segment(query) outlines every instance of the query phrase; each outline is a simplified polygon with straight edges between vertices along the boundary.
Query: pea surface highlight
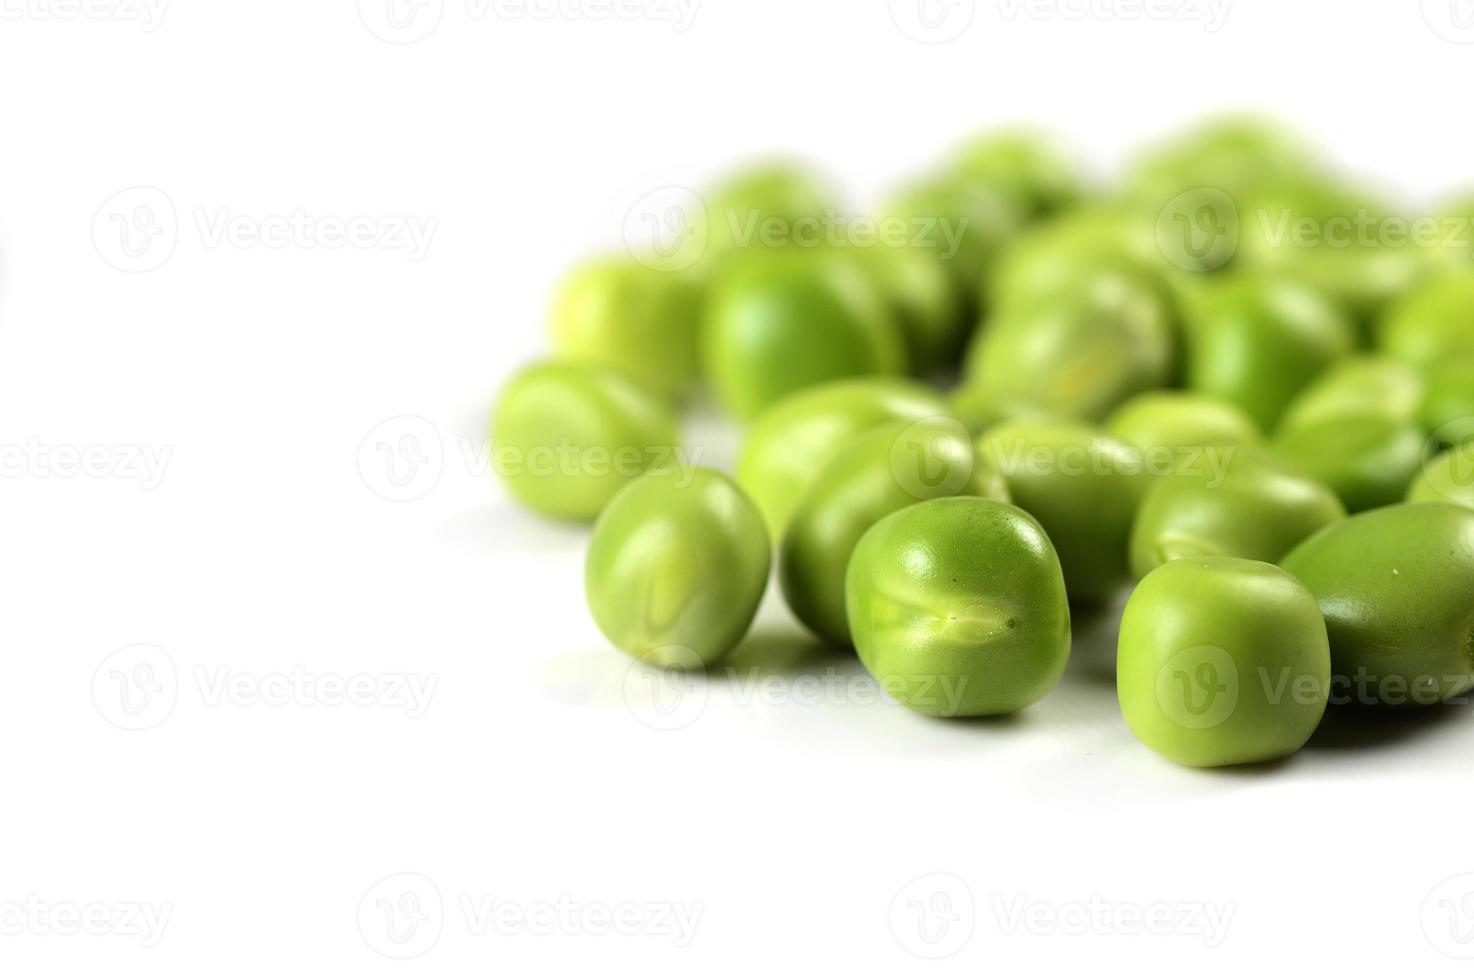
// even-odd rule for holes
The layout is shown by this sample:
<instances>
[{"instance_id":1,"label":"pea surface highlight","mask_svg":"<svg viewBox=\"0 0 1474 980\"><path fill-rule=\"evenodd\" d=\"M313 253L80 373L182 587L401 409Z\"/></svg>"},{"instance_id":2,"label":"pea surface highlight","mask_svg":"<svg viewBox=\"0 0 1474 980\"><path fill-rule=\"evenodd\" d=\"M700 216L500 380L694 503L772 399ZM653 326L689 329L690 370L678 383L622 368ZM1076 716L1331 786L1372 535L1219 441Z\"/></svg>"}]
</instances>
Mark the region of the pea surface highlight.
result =
<instances>
[{"instance_id":1,"label":"pea surface highlight","mask_svg":"<svg viewBox=\"0 0 1474 980\"><path fill-rule=\"evenodd\" d=\"M1432 704L1474 688L1474 510L1444 503L1405 503L1370 511L1323 529L1293 550L1281 563L1314 593L1327 623L1338 682L1348 685L1346 695L1360 702L1399 705Z\"/></svg>"},{"instance_id":2,"label":"pea surface highlight","mask_svg":"<svg viewBox=\"0 0 1474 980\"><path fill-rule=\"evenodd\" d=\"M1331 664L1326 626L1311 592L1291 575L1268 563L1230 557L1200 557L1175 560L1152 571L1134 590L1123 613L1118 644L1117 687L1123 716L1137 737L1155 752L1183 765L1206 767L1252 763L1286 757L1302 747L1318 726L1328 702Z\"/></svg>"},{"instance_id":3,"label":"pea surface highlight","mask_svg":"<svg viewBox=\"0 0 1474 980\"><path fill-rule=\"evenodd\" d=\"M686 473L649 474L631 483L610 502L595 525L585 564L585 590L589 608L602 633L619 649L657 666L691 668L714 662L736 645L748 631L766 586L772 555L762 518L745 494L727 477L705 468Z\"/></svg>"},{"instance_id":4,"label":"pea surface highlight","mask_svg":"<svg viewBox=\"0 0 1474 980\"><path fill-rule=\"evenodd\" d=\"M501 395L492 418L493 466L511 492L526 506L544 515L567 520L592 520L620 488L655 464L678 468L676 423L668 406L619 372L590 363L556 359L531 366L510 380Z\"/></svg>"},{"instance_id":5,"label":"pea surface highlight","mask_svg":"<svg viewBox=\"0 0 1474 980\"><path fill-rule=\"evenodd\" d=\"M1070 646L1070 616L1060 564L1050 540L1036 520L1015 506L974 497L957 497L914 504L877 522L861 539L847 568L847 607L856 649L864 666L897 701L924 714L943 717L990 715L1017 711L1037 701L1055 686L1067 663Z\"/></svg>"}]
</instances>

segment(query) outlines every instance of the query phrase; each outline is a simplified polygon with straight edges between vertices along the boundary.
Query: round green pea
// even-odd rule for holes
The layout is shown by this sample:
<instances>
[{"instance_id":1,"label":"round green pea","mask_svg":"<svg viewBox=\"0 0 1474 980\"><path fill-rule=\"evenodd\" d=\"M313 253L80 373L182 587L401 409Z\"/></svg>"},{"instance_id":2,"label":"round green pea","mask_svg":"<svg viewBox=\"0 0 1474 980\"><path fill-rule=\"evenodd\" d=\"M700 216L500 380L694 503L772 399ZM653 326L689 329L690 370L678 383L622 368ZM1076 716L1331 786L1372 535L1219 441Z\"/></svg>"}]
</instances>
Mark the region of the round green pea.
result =
<instances>
[{"instance_id":1,"label":"round green pea","mask_svg":"<svg viewBox=\"0 0 1474 980\"><path fill-rule=\"evenodd\" d=\"M1178 453L1198 447L1252 446L1261 443L1261 436L1253 420L1237 406L1218 398L1184 391L1159 390L1139 394L1120 405L1107 417L1104 426L1108 433L1118 439L1146 451L1164 448Z\"/></svg>"},{"instance_id":2,"label":"round green pea","mask_svg":"<svg viewBox=\"0 0 1474 980\"><path fill-rule=\"evenodd\" d=\"M780 539L796 506L828 459L854 437L885 422L918 419L947 414L947 406L937 393L916 381L901 378L873 377L830 382L810 387L779 400L757 417L748 432L736 465L737 480L758 505L776 541Z\"/></svg>"},{"instance_id":3,"label":"round green pea","mask_svg":"<svg viewBox=\"0 0 1474 980\"><path fill-rule=\"evenodd\" d=\"M781 543L778 564L781 589L793 614L816 635L835 645L849 646L850 634L845 612L845 570L856 543L870 526L882 517L918 501L962 494L1007 498L1007 491L998 472L985 460L978 459L967 430L955 419L937 417L885 424L851 440L825 464L798 505Z\"/></svg>"},{"instance_id":4,"label":"round green pea","mask_svg":"<svg viewBox=\"0 0 1474 980\"><path fill-rule=\"evenodd\" d=\"M551 360L524 369L506 385L494 409L491 427L494 467L514 496L528 507L551 518L591 521L623 486L655 465L676 468L677 429L670 407L620 372L585 361Z\"/></svg>"},{"instance_id":5,"label":"round green pea","mask_svg":"<svg viewBox=\"0 0 1474 980\"><path fill-rule=\"evenodd\" d=\"M757 165L727 178L705 196L704 226L707 250L701 267L709 269L729 259L736 253L784 247L823 233L826 223L837 214L837 196L825 178L795 163L779 161Z\"/></svg>"},{"instance_id":6,"label":"round green pea","mask_svg":"<svg viewBox=\"0 0 1474 980\"><path fill-rule=\"evenodd\" d=\"M1474 357L1433 367L1429 371L1426 393L1418 409L1418 419L1424 428L1435 436L1441 444L1450 445L1474 438Z\"/></svg>"},{"instance_id":7,"label":"round green pea","mask_svg":"<svg viewBox=\"0 0 1474 980\"><path fill-rule=\"evenodd\" d=\"M969 377L1002 402L1029 406L1039 414L1098 421L1129 396L1167 384L1174 372L1176 337L1171 313L1158 292L1137 276L1125 273L1102 275L1077 291L1001 308L980 333L969 356Z\"/></svg>"},{"instance_id":8,"label":"round green pea","mask_svg":"<svg viewBox=\"0 0 1474 980\"><path fill-rule=\"evenodd\" d=\"M1188 328L1188 388L1221 398L1241 407L1263 431L1271 431L1290 402L1306 384L1354 347L1354 330L1347 316L1317 291L1285 278L1239 275L1218 288L1198 306Z\"/></svg>"},{"instance_id":9,"label":"round green pea","mask_svg":"<svg viewBox=\"0 0 1474 980\"><path fill-rule=\"evenodd\" d=\"M900 328L874 282L854 256L836 249L793 249L751 253L728 267L713 288L703 326L705 374L719 402L732 414L746 420L787 394L822 382L857 376L902 374L906 368L906 353Z\"/></svg>"},{"instance_id":10,"label":"round green pea","mask_svg":"<svg viewBox=\"0 0 1474 980\"><path fill-rule=\"evenodd\" d=\"M1374 355L1359 355L1344 359L1323 372L1289 404L1279 423L1280 434L1311 428L1321 423L1348 417L1378 416L1395 421L1409 421L1416 417L1426 386L1424 379L1418 371L1400 362Z\"/></svg>"},{"instance_id":11,"label":"round green pea","mask_svg":"<svg viewBox=\"0 0 1474 980\"><path fill-rule=\"evenodd\" d=\"M585 564L585 589L589 608L600 630L616 647L638 658L663 667L693 668L714 662L734 647L748 631L767 583L771 561L769 541L759 513L743 492L727 476L699 467L688 473L651 473L632 482L609 503L595 525Z\"/></svg>"},{"instance_id":12,"label":"round green pea","mask_svg":"<svg viewBox=\"0 0 1474 980\"><path fill-rule=\"evenodd\" d=\"M1423 462L1426 436L1416 423L1379 416L1345 416L1311 424L1277 436L1271 444L1272 451L1295 466L1311 478L1331 488L1350 512L1355 513L1399 501Z\"/></svg>"},{"instance_id":13,"label":"round green pea","mask_svg":"<svg viewBox=\"0 0 1474 980\"><path fill-rule=\"evenodd\" d=\"M1308 741L1324 714L1329 698L1331 661L1327 630L1313 594L1293 576L1268 563L1233 557L1186 557L1160 566L1139 583L1124 609L1118 642L1117 687L1122 714L1135 735L1154 752L1183 765L1209 767L1263 762L1292 755Z\"/></svg>"},{"instance_id":14,"label":"round green pea","mask_svg":"<svg viewBox=\"0 0 1474 980\"><path fill-rule=\"evenodd\" d=\"M1406 499L1409 502L1446 502L1474 508L1474 440L1453 447L1427 461L1410 485Z\"/></svg>"},{"instance_id":15,"label":"round green pea","mask_svg":"<svg viewBox=\"0 0 1474 980\"><path fill-rule=\"evenodd\" d=\"M1366 512L1325 528L1298 546L1281 564L1313 592L1327 623L1336 675L1350 685L1350 697L1360 701L1393 705L1431 704L1474 689L1474 510L1447 503L1404 503Z\"/></svg>"},{"instance_id":16,"label":"round green pea","mask_svg":"<svg viewBox=\"0 0 1474 980\"><path fill-rule=\"evenodd\" d=\"M1289 181L1301 180L1316 169L1312 156L1300 139L1272 122L1246 117L1231 117L1211 121L1163 145L1151 149L1130 166L1126 179L1127 198L1153 213L1177 194L1199 188L1217 188L1239 202L1264 189Z\"/></svg>"},{"instance_id":17,"label":"round green pea","mask_svg":"<svg viewBox=\"0 0 1474 980\"><path fill-rule=\"evenodd\" d=\"M601 363L622 371L649 388L675 398L687 395L695 383L698 370L697 345L702 289L690 275L651 268L629 257L610 257L589 262L576 269L563 284L554 302L552 328L555 349L562 355Z\"/></svg>"},{"instance_id":18,"label":"round green pea","mask_svg":"<svg viewBox=\"0 0 1474 980\"><path fill-rule=\"evenodd\" d=\"M846 600L855 646L863 665L898 702L926 715L945 717L993 715L1021 710L1053 689L1065 669L1070 649L1070 614L1059 560L1048 536L1033 517L1009 504L973 497L956 497L918 503L891 514L870 528L856 547L846 573Z\"/></svg>"},{"instance_id":19,"label":"round green pea","mask_svg":"<svg viewBox=\"0 0 1474 980\"><path fill-rule=\"evenodd\" d=\"M990 456L1003 475L1012 501L1034 516L1045 529L1058 553L1072 602L1097 602L1129 581L1128 540L1134 515L1151 482L1141 452L1092 427L1071 423L1016 420L1002 423L986 431L979 441L980 455Z\"/></svg>"},{"instance_id":20,"label":"round green pea","mask_svg":"<svg viewBox=\"0 0 1474 980\"><path fill-rule=\"evenodd\" d=\"M1378 338L1380 350L1425 371L1453 360L1474 359L1474 273L1467 270L1429 280L1410 292L1389 310L1380 327Z\"/></svg>"},{"instance_id":21,"label":"round green pea","mask_svg":"<svg viewBox=\"0 0 1474 980\"><path fill-rule=\"evenodd\" d=\"M1108 275L1146 277L1160 274L1162 266L1154 245L1151 227L1129 212L1105 207L1092 207L1070 212L1022 231L999 260L988 291L998 305L1012 305L1079 289L1080 285ZM1156 286L1165 296L1165 284L1157 282Z\"/></svg>"},{"instance_id":22,"label":"round green pea","mask_svg":"<svg viewBox=\"0 0 1474 980\"><path fill-rule=\"evenodd\" d=\"M965 178L1000 194L1008 201L1021 220L1032 221L1072 206L1085 196L1084 181L1080 170L1061 148L1044 135L1025 131L1010 131L989 134L969 140L959 148L955 158L956 171Z\"/></svg>"},{"instance_id":23,"label":"round green pea","mask_svg":"<svg viewBox=\"0 0 1474 980\"><path fill-rule=\"evenodd\" d=\"M1159 478L1145 496L1134 521L1130 542L1130 569L1138 579L1174 559L1201 556L1225 556L1275 563L1307 536L1345 517L1345 509L1333 491L1263 453L1244 446L1212 454L1207 452Z\"/></svg>"}]
</instances>

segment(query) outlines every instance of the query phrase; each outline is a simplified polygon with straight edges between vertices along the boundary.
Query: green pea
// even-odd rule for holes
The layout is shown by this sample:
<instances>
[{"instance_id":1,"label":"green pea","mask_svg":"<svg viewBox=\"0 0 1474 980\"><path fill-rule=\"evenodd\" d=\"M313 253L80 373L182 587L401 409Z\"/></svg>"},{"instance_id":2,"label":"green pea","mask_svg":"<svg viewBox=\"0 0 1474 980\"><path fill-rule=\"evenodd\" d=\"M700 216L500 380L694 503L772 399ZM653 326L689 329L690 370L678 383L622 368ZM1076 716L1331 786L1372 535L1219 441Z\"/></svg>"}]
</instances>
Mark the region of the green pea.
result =
<instances>
[{"instance_id":1,"label":"green pea","mask_svg":"<svg viewBox=\"0 0 1474 980\"><path fill-rule=\"evenodd\" d=\"M969 325L965 318L962 304L943 260L931 249L906 243L891 245L882 244L856 250L868 263L868 269L890 306L900 326L907 347L909 364L914 372L922 374L955 364L965 343Z\"/></svg>"},{"instance_id":2,"label":"green pea","mask_svg":"<svg viewBox=\"0 0 1474 980\"><path fill-rule=\"evenodd\" d=\"M1454 360L1474 359L1474 272L1462 271L1431 279L1409 293L1389 310L1380 327L1378 338L1380 349L1389 355L1426 370Z\"/></svg>"},{"instance_id":3,"label":"green pea","mask_svg":"<svg viewBox=\"0 0 1474 980\"><path fill-rule=\"evenodd\" d=\"M676 398L689 393L697 378L697 334L700 316L701 290L698 281L688 275L651 268L630 257L609 257L582 264L563 284L555 300L552 327L555 348L564 355L599 362L620 370L652 389Z\"/></svg>"},{"instance_id":4,"label":"green pea","mask_svg":"<svg viewBox=\"0 0 1474 980\"><path fill-rule=\"evenodd\" d=\"M1127 274L1108 274L1083 287L1080 292L1002 308L985 326L969 356L969 376L1003 402L1028 406L1040 414L1097 421L1131 395L1167 384L1174 371L1176 337L1170 311L1157 292L1139 277Z\"/></svg>"},{"instance_id":5,"label":"green pea","mask_svg":"<svg viewBox=\"0 0 1474 980\"><path fill-rule=\"evenodd\" d=\"M901 703L923 714L945 717L992 715L1017 711L1037 701L1054 687L1066 667L1070 648L1070 614L1058 556L1039 523L1019 508L973 496L920 502L885 517L869 529L856 547L846 575L847 608L859 657L868 671Z\"/></svg>"},{"instance_id":6,"label":"green pea","mask_svg":"<svg viewBox=\"0 0 1474 980\"><path fill-rule=\"evenodd\" d=\"M1298 181L1317 169L1311 154L1300 139L1273 123L1251 118L1237 117L1214 120L1148 152L1130 166L1126 179L1127 199L1154 213L1177 194L1197 188L1217 188L1240 202L1265 188L1289 181Z\"/></svg>"},{"instance_id":7,"label":"green pea","mask_svg":"<svg viewBox=\"0 0 1474 980\"><path fill-rule=\"evenodd\" d=\"M906 355L899 325L863 266L853 255L833 249L794 249L749 254L728 267L713 288L703 327L705 373L719 402L738 418L750 418L785 395L822 382L865 375L896 375L906 371Z\"/></svg>"},{"instance_id":8,"label":"green pea","mask_svg":"<svg viewBox=\"0 0 1474 980\"><path fill-rule=\"evenodd\" d=\"M1113 437L1147 451L1165 447L1179 453L1197 447L1253 446L1261 443L1261 436L1253 420L1235 405L1214 397L1182 391L1150 391L1135 396L1117 407L1105 421L1104 427Z\"/></svg>"},{"instance_id":9,"label":"green pea","mask_svg":"<svg viewBox=\"0 0 1474 980\"><path fill-rule=\"evenodd\" d=\"M1331 490L1261 452L1245 447L1227 449L1222 456L1207 452L1158 479L1147 493L1136 516L1130 537L1131 572L1138 578L1175 559L1199 556L1224 556L1276 563L1302 539L1345 516L1345 508Z\"/></svg>"},{"instance_id":10,"label":"green pea","mask_svg":"<svg viewBox=\"0 0 1474 980\"><path fill-rule=\"evenodd\" d=\"M999 305L1014 305L1077 289L1106 275L1148 277L1162 273L1161 255L1157 254L1151 226L1132 214L1118 209L1094 207L1071 212L1030 228L1019 234L998 262L988 291ZM1156 281L1155 286L1165 295L1164 284Z\"/></svg>"},{"instance_id":11,"label":"green pea","mask_svg":"<svg viewBox=\"0 0 1474 980\"><path fill-rule=\"evenodd\" d=\"M1038 520L1057 549L1072 602L1097 602L1130 580L1127 559L1129 533L1136 510L1151 482L1141 452L1092 427L1072 423L1013 421L1001 423L985 432L978 444L982 455L991 456L1002 473L1012 500Z\"/></svg>"},{"instance_id":12,"label":"green pea","mask_svg":"<svg viewBox=\"0 0 1474 980\"><path fill-rule=\"evenodd\" d=\"M1322 423L1348 417L1378 416L1396 421L1410 421L1416 416L1426 386L1422 375L1411 367L1384 357L1365 355L1348 358L1332 366L1320 375L1289 404L1279 423L1280 434L1307 429Z\"/></svg>"},{"instance_id":13,"label":"green pea","mask_svg":"<svg viewBox=\"0 0 1474 980\"><path fill-rule=\"evenodd\" d=\"M942 398L928 387L908 379L873 377L830 382L810 387L781 399L758 416L749 430L736 465L737 480L756 502L776 540L781 539L794 509L828 459L854 437L887 421L923 419L948 413Z\"/></svg>"},{"instance_id":14,"label":"green pea","mask_svg":"<svg viewBox=\"0 0 1474 980\"><path fill-rule=\"evenodd\" d=\"M1348 681L1353 699L1385 704L1430 704L1474 689L1474 510L1445 503L1408 503L1372 510L1326 528L1299 545L1281 564L1306 585L1316 597L1327 624L1336 674Z\"/></svg>"},{"instance_id":15,"label":"green pea","mask_svg":"<svg viewBox=\"0 0 1474 980\"><path fill-rule=\"evenodd\" d=\"M1236 276L1219 287L1200 306L1188 331L1188 386L1196 391L1225 399L1247 412L1264 431L1271 431L1290 402L1302 387L1354 347L1354 331L1347 317L1321 294L1293 281L1276 277Z\"/></svg>"},{"instance_id":16,"label":"green pea","mask_svg":"<svg viewBox=\"0 0 1474 980\"><path fill-rule=\"evenodd\" d=\"M706 244L703 267L710 268L730 258L734 253L785 247L802 238L821 233L825 223L837 214L837 196L824 178L794 163L775 162L759 165L729 177L706 195L704 221Z\"/></svg>"},{"instance_id":17,"label":"green pea","mask_svg":"<svg viewBox=\"0 0 1474 980\"><path fill-rule=\"evenodd\" d=\"M657 666L691 668L714 662L735 646L748 631L767 583L771 561L769 541L756 507L729 478L699 467L688 473L651 473L630 483L608 504L595 526L585 564L585 589L589 607L600 630L619 649Z\"/></svg>"},{"instance_id":18,"label":"green pea","mask_svg":"<svg viewBox=\"0 0 1474 980\"><path fill-rule=\"evenodd\" d=\"M980 302L982 288L988 280L1004 246L1016 230L1018 218L1007 201L998 194L951 174L926 179L903 189L880 209L882 223L904 228L911 245L933 252L947 269L967 317L975 316Z\"/></svg>"},{"instance_id":19,"label":"green pea","mask_svg":"<svg viewBox=\"0 0 1474 980\"><path fill-rule=\"evenodd\" d=\"M1418 421L1443 445L1451 445L1474 438L1474 357L1436 366L1430 369L1426 392L1418 410Z\"/></svg>"},{"instance_id":20,"label":"green pea","mask_svg":"<svg viewBox=\"0 0 1474 980\"><path fill-rule=\"evenodd\" d=\"M1043 135L1022 131L995 133L976 138L964 144L956 154L956 169L963 177L1003 196L1022 220L1030 221L1071 207L1085 196L1084 181L1079 169L1057 145Z\"/></svg>"},{"instance_id":21,"label":"green pea","mask_svg":"<svg viewBox=\"0 0 1474 980\"><path fill-rule=\"evenodd\" d=\"M525 368L506 385L493 412L492 433L495 468L510 490L523 504L544 515L567 520L592 520L621 487L656 464L675 468L676 423L667 404L644 391L622 373L588 362L554 359Z\"/></svg>"},{"instance_id":22,"label":"green pea","mask_svg":"<svg viewBox=\"0 0 1474 980\"><path fill-rule=\"evenodd\" d=\"M996 470L977 458L967 430L953 418L935 417L928 419L887 423L852 440L827 461L798 505L781 543L778 565L781 589L794 615L815 634L835 645L849 646L850 634L845 613L845 570L856 543L870 526L886 515L920 500L960 495L992 495L1006 500L1007 491Z\"/></svg>"},{"instance_id":23,"label":"green pea","mask_svg":"<svg viewBox=\"0 0 1474 980\"><path fill-rule=\"evenodd\" d=\"M1474 508L1474 442L1466 442L1449 449L1427 461L1411 483L1406 498L1407 502L1446 502Z\"/></svg>"},{"instance_id":24,"label":"green pea","mask_svg":"<svg viewBox=\"0 0 1474 980\"><path fill-rule=\"evenodd\" d=\"M1329 698L1331 660L1326 627L1312 593L1291 575L1271 564L1232 556L1181 558L1158 567L1135 588L1123 613L1118 641L1117 692L1124 718L1140 740L1158 754L1181 764L1203 768L1270 761L1293 754L1309 740L1324 714Z\"/></svg>"},{"instance_id":25,"label":"green pea","mask_svg":"<svg viewBox=\"0 0 1474 980\"><path fill-rule=\"evenodd\" d=\"M1347 416L1316 423L1278 436L1272 443L1273 452L1292 463L1305 474L1331 488L1343 502L1349 512L1355 513L1402 500L1409 482L1422 464L1426 437L1420 427L1411 422L1401 422L1381 416Z\"/></svg>"}]
</instances>

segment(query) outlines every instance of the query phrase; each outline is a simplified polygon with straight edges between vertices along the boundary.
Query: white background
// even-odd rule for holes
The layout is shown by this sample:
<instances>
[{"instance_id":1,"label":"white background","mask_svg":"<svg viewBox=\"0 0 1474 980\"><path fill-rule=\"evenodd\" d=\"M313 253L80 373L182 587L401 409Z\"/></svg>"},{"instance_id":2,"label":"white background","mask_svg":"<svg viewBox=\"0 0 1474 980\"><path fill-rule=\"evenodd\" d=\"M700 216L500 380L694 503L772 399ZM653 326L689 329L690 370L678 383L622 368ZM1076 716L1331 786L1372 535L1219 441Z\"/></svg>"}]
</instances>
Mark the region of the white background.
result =
<instances>
[{"instance_id":1,"label":"white background","mask_svg":"<svg viewBox=\"0 0 1474 980\"><path fill-rule=\"evenodd\" d=\"M1188 772L1154 757L1125 730L1106 669L1114 624L1081 622L1073 667L1057 692L1016 719L943 725L878 702L852 661L809 648L772 594L739 664L786 664L769 689L715 680L661 716L590 622L581 599L582 532L541 523L514 508L478 460L485 407L507 374L543 349L549 289L578 256L618 245L625 213L652 189L704 183L749 156L790 151L831 170L862 203L986 123L1029 120L1054 128L1105 174L1137 146L1219 106L1271 108L1361 171L1413 196L1473 183L1467 128L1474 31L1457 28L1460 4L1233 1L1215 31L1192 6L1159 20L1126 0L1056 6L958 2L931 44L916 40L912 0L705 0L682 32L658 4L642 19L596 18L596 0L495 7L445 0L395 36L383 0L171 2L148 24L128 1L0 0L0 447L0 586L6 627L0 721L6 762L0 821L0 974L17 977L704 975L1038 976L1080 967L1157 974L1190 959L1203 978L1354 964L1367 974L1468 975L1474 907L1470 851L1474 722L1467 707L1382 724L1333 725L1290 763L1245 772ZM326 245L331 230L269 246L249 236L298 213L311 219L434 222L428 250ZM326 682L368 679L371 704L327 704L323 689L276 690L293 673ZM153 217L132 228L159 232L129 259L117 221ZM436 686L418 706L388 687L410 674ZM630 916L640 935L599 934L600 914ZM161 935L131 921L138 906L167 917ZM662 909L699 915L693 934L677 933ZM74 910L101 916L94 936L67 927ZM1225 934L1206 935L1200 909L1229 916ZM1139 915L1163 915L1169 936L1136 927ZM584 918L537 918L555 902ZM169 454L151 474L130 457Z\"/></svg>"}]
</instances>

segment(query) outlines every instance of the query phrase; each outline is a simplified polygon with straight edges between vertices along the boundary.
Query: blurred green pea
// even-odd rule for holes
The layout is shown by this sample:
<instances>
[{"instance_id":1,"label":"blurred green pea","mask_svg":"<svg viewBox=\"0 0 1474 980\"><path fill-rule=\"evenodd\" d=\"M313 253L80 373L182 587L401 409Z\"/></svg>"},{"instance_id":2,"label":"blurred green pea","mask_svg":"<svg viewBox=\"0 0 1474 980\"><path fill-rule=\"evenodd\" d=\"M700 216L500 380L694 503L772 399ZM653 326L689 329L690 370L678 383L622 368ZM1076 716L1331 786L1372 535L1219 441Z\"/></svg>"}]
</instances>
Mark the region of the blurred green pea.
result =
<instances>
[{"instance_id":1,"label":"blurred green pea","mask_svg":"<svg viewBox=\"0 0 1474 980\"><path fill-rule=\"evenodd\" d=\"M947 405L935 391L910 379L873 377L830 382L807 388L777 401L756 418L745 439L736 466L737 480L756 502L776 540L781 539L794 509L830 458L856 436L889 421L920 419L948 414Z\"/></svg>"},{"instance_id":2,"label":"blurred green pea","mask_svg":"<svg viewBox=\"0 0 1474 980\"><path fill-rule=\"evenodd\" d=\"M1429 370L1427 388L1418 410L1418 419L1424 428L1431 433L1440 445L1452 445L1474 438L1474 357L1435 366Z\"/></svg>"},{"instance_id":3,"label":"blurred green pea","mask_svg":"<svg viewBox=\"0 0 1474 980\"><path fill-rule=\"evenodd\" d=\"M909 243L894 242L853 249L867 262L867 268L889 305L900 327L906 344L911 371L922 375L956 364L972 326L965 317L963 305L943 261L934 250Z\"/></svg>"},{"instance_id":4,"label":"blurred green pea","mask_svg":"<svg viewBox=\"0 0 1474 980\"><path fill-rule=\"evenodd\" d=\"M1444 502L1474 508L1474 442L1466 442L1448 449L1425 462L1411 483L1406 498L1407 502Z\"/></svg>"},{"instance_id":5,"label":"blurred green pea","mask_svg":"<svg viewBox=\"0 0 1474 980\"><path fill-rule=\"evenodd\" d=\"M1105 420L1104 429L1115 438L1146 451L1162 448L1178 452L1196 447L1219 446L1253 446L1261 443L1261 436L1253 420L1237 406L1218 398L1184 391L1157 390L1141 393L1121 404Z\"/></svg>"},{"instance_id":6,"label":"blurred green pea","mask_svg":"<svg viewBox=\"0 0 1474 980\"><path fill-rule=\"evenodd\" d=\"M1340 361L1322 373L1298 394L1286 409L1279 423L1280 435L1305 429L1340 418L1374 416L1398 422L1410 421L1416 418L1426 387L1423 376L1413 368L1388 358L1371 355L1358 355Z\"/></svg>"},{"instance_id":7,"label":"blurred green pea","mask_svg":"<svg viewBox=\"0 0 1474 980\"><path fill-rule=\"evenodd\" d=\"M900 190L879 209L880 220L888 227L900 227L911 246L934 254L948 271L965 319L970 321L987 301L984 288L1003 249L1017 231L1018 220L1006 200L997 193L949 174L927 178Z\"/></svg>"},{"instance_id":8,"label":"blurred green pea","mask_svg":"<svg viewBox=\"0 0 1474 980\"><path fill-rule=\"evenodd\" d=\"M1474 359L1474 269L1429 279L1410 292L1389 309L1378 330L1378 345L1383 352L1421 369L1431 370L1450 361Z\"/></svg>"},{"instance_id":9,"label":"blurred green pea","mask_svg":"<svg viewBox=\"0 0 1474 980\"><path fill-rule=\"evenodd\" d=\"M963 178L1000 194L1007 200L1021 221L1028 222L1070 208L1085 197L1084 179L1080 168L1053 140L1040 133L1018 130L986 134L963 143L954 157L956 170Z\"/></svg>"},{"instance_id":10,"label":"blurred green pea","mask_svg":"<svg viewBox=\"0 0 1474 980\"><path fill-rule=\"evenodd\" d=\"M704 372L720 405L739 418L748 419L785 395L819 383L855 376L902 374L907 367L905 345L898 322L860 260L848 251L828 248L797 248L748 254L728 266L713 287L705 315L702 332Z\"/></svg>"},{"instance_id":11,"label":"blurred green pea","mask_svg":"<svg viewBox=\"0 0 1474 980\"><path fill-rule=\"evenodd\" d=\"M622 486L654 466L679 469L676 423L669 407L621 373L589 362L553 360L531 365L512 378L500 394L492 419L493 467L516 498L530 508L551 518L591 521Z\"/></svg>"},{"instance_id":12,"label":"blurred green pea","mask_svg":"<svg viewBox=\"0 0 1474 980\"><path fill-rule=\"evenodd\" d=\"M1312 478L1332 488L1351 514L1401 501L1409 483L1422 464L1426 435L1415 423L1377 415L1332 417L1279 435L1270 443L1273 452Z\"/></svg>"},{"instance_id":13,"label":"blurred green pea","mask_svg":"<svg viewBox=\"0 0 1474 980\"><path fill-rule=\"evenodd\" d=\"M560 354L605 364L674 399L690 393L698 374L697 342L702 294L699 282L687 273L658 270L626 256L610 256L583 263L566 279L555 298L552 321L553 346Z\"/></svg>"},{"instance_id":14,"label":"blurred green pea","mask_svg":"<svg viewBox=\"0 0 1474 980\"><path fill-rule=\"evenodd\" d=\"M753 165L724 179L705 196L704 231L707 239L701 268L710 270L739 253L789 247L798 240L818 233L838 218L839 197L826 178L795 162L775 161Z\"/></svg>"}]
</instances>

